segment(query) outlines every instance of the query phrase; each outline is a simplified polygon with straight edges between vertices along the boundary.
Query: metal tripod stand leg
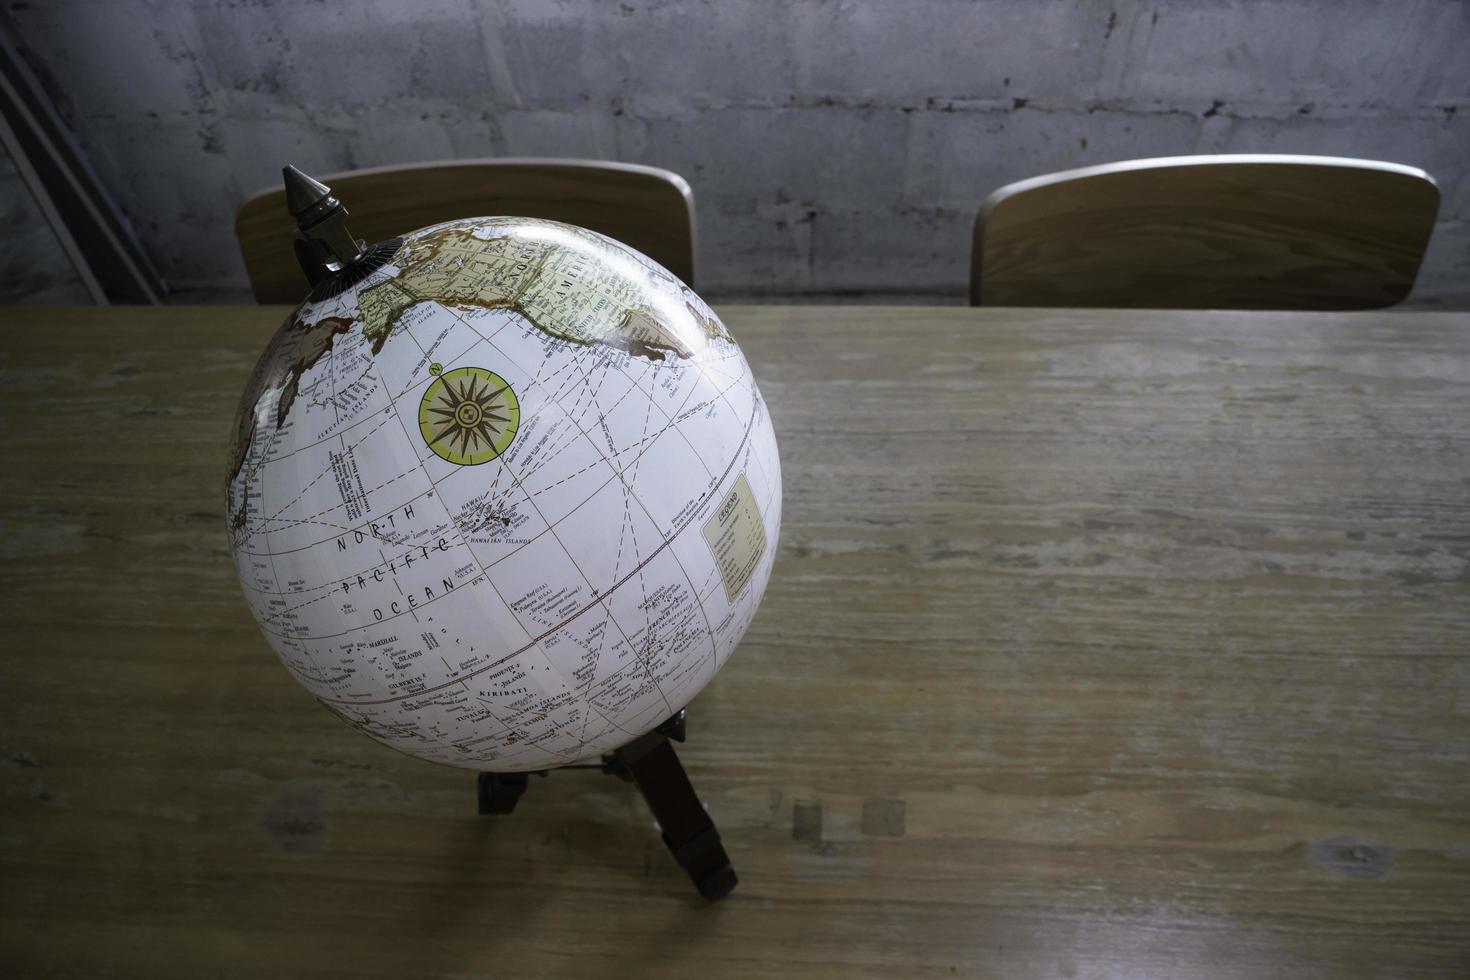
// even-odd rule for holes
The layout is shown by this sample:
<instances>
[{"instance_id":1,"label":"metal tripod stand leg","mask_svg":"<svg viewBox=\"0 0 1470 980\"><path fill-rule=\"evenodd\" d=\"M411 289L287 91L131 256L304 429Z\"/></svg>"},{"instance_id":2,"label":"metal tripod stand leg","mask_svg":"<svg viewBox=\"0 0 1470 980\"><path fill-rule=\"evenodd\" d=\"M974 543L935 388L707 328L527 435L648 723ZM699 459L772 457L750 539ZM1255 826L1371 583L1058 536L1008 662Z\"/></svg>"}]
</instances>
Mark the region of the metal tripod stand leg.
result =
<instances>
[{"instance_id":1,"label":"metal tripod stand leg","mask_svg":"<svg viewBox=\"0 0 1470 980\"><path fill-rule=\"evenodd\" d=\"M664 840L676 860L687 872L702 896L713 901L728 895L738 881L713 822L701 803L668 738L660 729L639 737L613 754L614 761L630 773L662 829Z\"/></svg>"},{"instance_id":2,"label":"metal tripod stand leg","mask_svg":"<svg viewBox=\"0 0 1470 980\"><path fill-rule=\"evenodd\" d=\"M564 768L594 768L637 784L663 832L663 838L677 862L686 870L701 895L713 902L729 894L738 881L713 822L702 805L669 740L684 741L686 712L682 709L661 725L611 754L603 756L600 764L572 765ZM529 773L478 773L478 805L480 814L510 814L527 788Z\"/></svg>"},{"instance_id":3,"label":"metal tripod stand leg","mask_svg":"<svg viewBox=\"0 0 1470 980\"><path fill-rule=\"evenodd\" d=\"M512 813L528 785L528 773L497 773L483 772L478 774L477 785L478 812L483 815Z\"/></svg>"}]
</instances>

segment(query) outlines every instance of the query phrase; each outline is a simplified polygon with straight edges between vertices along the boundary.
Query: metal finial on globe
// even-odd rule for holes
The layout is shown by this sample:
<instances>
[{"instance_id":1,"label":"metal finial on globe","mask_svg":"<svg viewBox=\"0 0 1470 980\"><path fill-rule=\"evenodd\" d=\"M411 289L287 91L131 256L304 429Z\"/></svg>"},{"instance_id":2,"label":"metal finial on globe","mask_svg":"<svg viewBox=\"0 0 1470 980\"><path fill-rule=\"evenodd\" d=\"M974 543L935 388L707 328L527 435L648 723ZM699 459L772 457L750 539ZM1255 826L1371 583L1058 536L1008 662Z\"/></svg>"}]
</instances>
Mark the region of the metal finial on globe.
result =
<instances>
[{"instance_id":1,"label":"metal finial on globe","mask_svg":"<svg viewBox=\"0 0 1470 980\"><path fill-rule=\"evenodd\" d=\"M295 253L306 277L314 285L327 276L339 271L362 257L366 250L365 244L351 235L344 222L348 211L328 187L291 164L282 168L287 208L297 221L298 231Z\"/></svg>"},{"instance_id":2,"label":"metal finial on globe","mask_svg":"<svg viewBox=\"0 0 1470 980\"><path fill-rule=\"evenodd\" d=\"M287 199L287 207L293 216L298 216L331 194L331 189L293 165L287 165L282 169Z\"/></svg>"}]
</instances>

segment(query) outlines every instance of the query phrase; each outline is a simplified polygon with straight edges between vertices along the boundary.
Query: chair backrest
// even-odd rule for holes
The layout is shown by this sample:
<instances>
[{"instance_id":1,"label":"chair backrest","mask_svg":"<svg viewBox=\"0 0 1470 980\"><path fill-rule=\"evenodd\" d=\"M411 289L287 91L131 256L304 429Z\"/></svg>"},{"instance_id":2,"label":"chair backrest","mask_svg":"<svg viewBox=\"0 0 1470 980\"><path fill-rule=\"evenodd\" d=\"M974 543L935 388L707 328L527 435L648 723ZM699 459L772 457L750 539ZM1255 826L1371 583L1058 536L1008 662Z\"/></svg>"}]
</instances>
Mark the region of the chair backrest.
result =
<instances>
[{"instance_id":1,"label":"chair backrest","mask_svg":"<svg viewBox=\"0 0 1470 980\"><path fill-rule=\"evenodd\" d=\"M971 273L971 305L1337 310L1383 307L1402 300L1412 287L1438 212L1439 192L1433 180L1421 170L1392 163L1331 157L1279 155L1213 155L1135 160L1062 172L1011 183L993 192L983 204L975 225Z\"/></svg>"},{"instance_id":2,"label":"chair backrest","mask_svg":"<svg viewBox=\"0 0 1470 980\"><path fill-rule=\"evenodd\" d=\"M617 162L546 159L507 158L364 169L319 177L347 204L351 233L372 243L425 226L466 217L508 215L556 220L591 228L645 253L688 284L693 286L695 229L692 191L686 181L671 171ZM286 209L284 189L269 189L255 194L238 210L236 231L254 294L260 303L298 303L310 290L293 254L295 227Z\"/></svg>"}]
</instances>

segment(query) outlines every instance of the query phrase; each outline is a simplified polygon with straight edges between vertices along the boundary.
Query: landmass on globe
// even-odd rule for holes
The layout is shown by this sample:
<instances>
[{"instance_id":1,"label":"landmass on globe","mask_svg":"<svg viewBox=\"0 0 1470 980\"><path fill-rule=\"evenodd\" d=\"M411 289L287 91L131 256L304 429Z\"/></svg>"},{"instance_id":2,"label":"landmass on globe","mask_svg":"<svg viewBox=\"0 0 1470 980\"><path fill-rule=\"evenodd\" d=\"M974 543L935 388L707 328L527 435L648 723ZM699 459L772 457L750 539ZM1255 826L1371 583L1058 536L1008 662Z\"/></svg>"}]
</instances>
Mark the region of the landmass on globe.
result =
<instances>
[{"instance_id":1,"label":"landmass on globe","mask_svg":"<svg viewBox=\"0 0 1470 980\"><path fill-rule=\"evenodd\" d=\"M242 405L254 405L266 390L278 388L281 392L274 424L283 424L296 398L301 376L329 352L338 333L360 328L377 353L407 310L428 300L456 309L512 309L549 336L577 344L600 344L657 361L669 355L687 359L697 353L689 331L680 332L641 303L636 276L609 265L589 261L585 250L566 247L568 236L610 255L616 254L599 235L555 222L520 219L517 226L543 229L543 237L499 235L478 238L473 219L439 226L405 241L392 261L398 273L357 292L360 322L332 314L313 320L298 313L288 328L277 335L244 391ZM228 480L238 474L254 434L255 413L242 411L232 446ZM730 339L722 325L687 302L684 307L699 329L698 340Z\"/></svg>"}]
</instances>

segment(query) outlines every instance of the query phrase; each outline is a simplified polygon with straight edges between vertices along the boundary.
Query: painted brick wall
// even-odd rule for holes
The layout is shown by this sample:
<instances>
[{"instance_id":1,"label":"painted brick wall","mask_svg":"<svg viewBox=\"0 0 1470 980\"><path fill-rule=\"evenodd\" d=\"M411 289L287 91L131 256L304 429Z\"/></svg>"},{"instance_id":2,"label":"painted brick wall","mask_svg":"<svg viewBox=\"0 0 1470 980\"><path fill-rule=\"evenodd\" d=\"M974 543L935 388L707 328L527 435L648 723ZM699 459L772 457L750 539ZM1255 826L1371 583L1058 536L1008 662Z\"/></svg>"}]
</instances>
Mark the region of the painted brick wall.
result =
<instances>
[{"instance_id":1,"label":"painted brick wall","mask_svg":"<svg viewBox=\"0 0 1470 980\"><path fill-rule=\"evenodd\" d=\"M1440 224L1414 300L1422 305L1470 306L1470 5L1459 0L1115 0L809 0L612 0L352 0L52 0L7 4L11 17L102 178L137 226L154 261L177 289L239 291L245 282L232 231L233 211L250 192L276 181L283 160L320 171L452 157L547 154L620 159L669 167L691 180L699 209L702 288L715 297L844 293L958 300L964 295L971 224L979 201L999 184L1038 173L1132 157L1203 152L1298 152L1385 158L1422 166L1438 178L1444 197Z\"/></svg>"}]
</instances>

